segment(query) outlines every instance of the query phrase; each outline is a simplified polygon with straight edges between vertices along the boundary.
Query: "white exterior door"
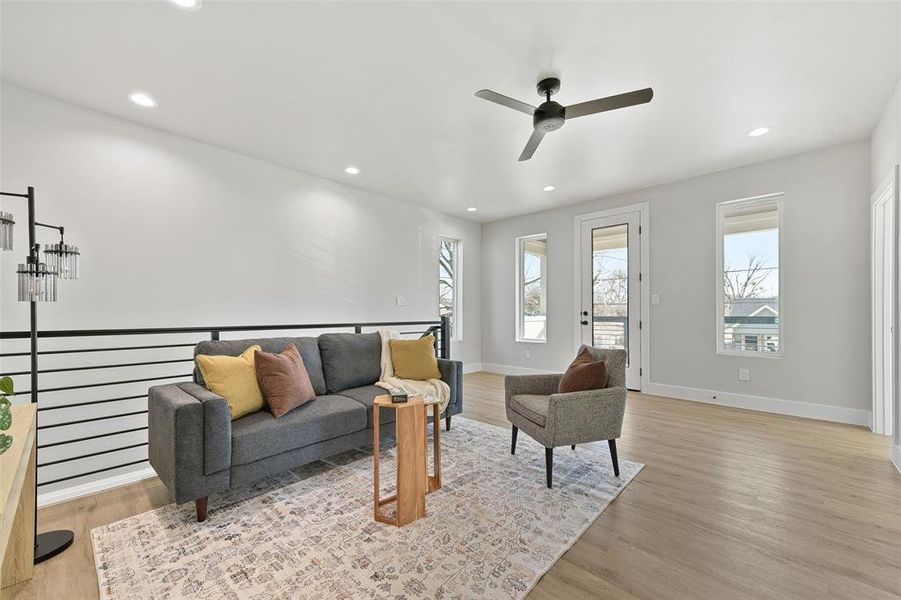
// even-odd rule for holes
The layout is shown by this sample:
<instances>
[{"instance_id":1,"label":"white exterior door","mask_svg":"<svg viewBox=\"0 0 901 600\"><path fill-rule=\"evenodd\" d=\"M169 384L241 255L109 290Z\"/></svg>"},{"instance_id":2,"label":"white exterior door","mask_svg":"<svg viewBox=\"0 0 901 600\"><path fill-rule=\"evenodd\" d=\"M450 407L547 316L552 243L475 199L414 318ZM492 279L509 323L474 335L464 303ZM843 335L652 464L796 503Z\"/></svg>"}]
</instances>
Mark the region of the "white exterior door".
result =
<instances>
[{"instance_id":1,"label":"white exterior door","mask_svg":"<svg viewBox=\"0 0 901 600\"><path fill-rule=\"evenodd\" d=\"M897 201L897 172L877 190L872 199L871 241L872 295L872 358L873 392L872 432L891 436L893 428L894 399L896 394L894 322L895 318L896 287L895 208Z\"/></svg>"},{"instance_id":2,"label":"white exterior door","mask_svg":"<svg viewBox=\"0 0 901 600\"><path fill-rule=\"evenodd\" d=\"M582 343L604 349L625 349L628 353L626 384L629 389L640 390L642 378L641 361L642 342L641 289L642 281L640 252L641 212L635 211L581 221L580 249L580 263L581 309L578 316Z\"/></svg>"}]
</instances>

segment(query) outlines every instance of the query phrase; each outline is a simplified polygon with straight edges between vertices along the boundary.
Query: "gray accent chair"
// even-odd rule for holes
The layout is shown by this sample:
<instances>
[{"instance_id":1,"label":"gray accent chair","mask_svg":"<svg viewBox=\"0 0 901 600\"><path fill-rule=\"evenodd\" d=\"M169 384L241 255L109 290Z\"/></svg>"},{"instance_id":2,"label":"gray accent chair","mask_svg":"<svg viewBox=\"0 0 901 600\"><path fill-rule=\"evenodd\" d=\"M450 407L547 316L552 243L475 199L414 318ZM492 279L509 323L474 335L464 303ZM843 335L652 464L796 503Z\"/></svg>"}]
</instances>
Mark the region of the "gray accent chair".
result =
<instances>
[{"instance_id":1,"label":"gray accent chair","mask_svg":"<svg viewBox=\"0 0 901 600\"><path fill-rule=\"evenodd\" d=\"M619 468L615 441L621 434L627 394L625 383L625 373L627 354L625 350L605 350L583 346L588 349L596 358L607 361L608 379L607 387L603 389L568 393L557 393L562 374L511 376L505 377L505 403L507 419L512 423L511 454L515 454L518 429L522 430L545 447L547 488L552 488L553 460L553 448L561 446L570 446L574 451L577 444L608 440L615 475L619 477Z\"/></svg>"},{"instance_id":2,"label":"gray accent chair","mask_svg":"<svg viewBox=\"0 0 901 600\"><path fill-rule=\"evenodd\" d=\"M176 503L195 501L198 522L207 519L207 496L349 450L373 445L373 400L387 391L374 385L380 376L381 340L379 334L331 333L316 337L254 339L200 342L193 354L239 355L250 346L258 344L265 352L280 352L292 343L299 349L317 398L277 419L266 409L232 420L226 400L206 388L199 370L195 366L193 382L150 387L148 407L149 460ZM449 384L451 397L444 415L446 428L450 430L451 416L462 412L462 362L438 359L442 380ZM380 437L394 438L394 411L382 411L380 419Z\"/></svg>"}]
</instances>

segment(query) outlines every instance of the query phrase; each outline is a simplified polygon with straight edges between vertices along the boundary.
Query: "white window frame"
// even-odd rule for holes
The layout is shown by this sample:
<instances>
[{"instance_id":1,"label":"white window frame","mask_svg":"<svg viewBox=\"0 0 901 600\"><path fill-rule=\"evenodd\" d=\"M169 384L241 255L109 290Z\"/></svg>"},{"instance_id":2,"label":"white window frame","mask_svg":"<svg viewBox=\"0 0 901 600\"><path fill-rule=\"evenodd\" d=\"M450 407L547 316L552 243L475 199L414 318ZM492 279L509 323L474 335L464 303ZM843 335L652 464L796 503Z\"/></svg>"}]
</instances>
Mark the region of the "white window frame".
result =
<instances>
[{"instance_id":1,"label":"white window frame","mask_svg":"<svg viewBox=\"0 0 901 600\"><path fill-rule=\"evenodd\" d=\"M785 348L783 300L784 294L784 280L782 260L782 255L784 244L784 227L783 192L777 192L763 195L721 202L716 204L716 310L716 351L718 355L779 359L783 357ZM778 215L778 248L777 263L779 267L779 275L778 326L779 348L777 352L742 351L726 350L724 342L724 301L725 297L724 286L724 221L727 211L739 204L754 204L767 205L776 204Z\"/></svg>"},{"instance_id":2,"label":"white window frame","mask_svg":"<svg viewBox=\"0 0 901 600\"><path fill-rule=\"evenodd\" d=\"M451 337L451 341L458 342L463 340L463 283L462 279L463 269L462 265L463 257L463 243L461 239L444 236L441 236L439 240L439 247L438 251L440 257L440 244L444 242L449 242L454 244L453 267L452 278L454 286L453 305L453 315Z\"/></svg>"},{"instance_id":3,"label":"white window frame","mask_svg":"<svg viewBox=\"0 0 901 600\"><path fill-rule=\"evenodd\" d=\"M523 314L523 254L523 247L526 242L538 240L543 240L547 243L548 236L546 232L517 237L515 241L515 259L516 263L515 276L515 341L521 343L533 343L542 344L547 343L548 331L548 322L547 297L548 289L547 282L548 268L543 275L545 282L545 339L526 338L522 332ZM544 262L547 266L547 255Z\"/></svg>"}]
</instances>

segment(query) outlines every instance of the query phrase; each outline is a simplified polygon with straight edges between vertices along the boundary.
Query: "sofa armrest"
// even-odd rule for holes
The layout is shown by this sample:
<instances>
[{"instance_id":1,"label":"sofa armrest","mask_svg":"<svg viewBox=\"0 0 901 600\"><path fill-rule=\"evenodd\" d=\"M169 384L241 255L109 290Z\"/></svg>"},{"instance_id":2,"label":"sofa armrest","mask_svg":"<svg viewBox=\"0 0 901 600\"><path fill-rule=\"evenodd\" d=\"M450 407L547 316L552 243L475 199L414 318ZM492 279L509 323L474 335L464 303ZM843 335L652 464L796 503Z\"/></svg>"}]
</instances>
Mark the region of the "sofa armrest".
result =
<instances>
[{"instance_id":1,"label":"sofa armrest","mask_svg":"<svg viewBox=\"0 0 901 600\"><path fill-rule=\"evenodd\" d=\"M442 380L450 386L450 399L444 414L448 416L462 412L463 394L463 365L461 361L438 358L437 361Z\"/></svg>"},{"instance_id":2,"label":"sofa armrest","mask_svg":"<svg viewBox=\"0 0 901 600\"><path fill-rule=\"evenodd\" d=\"M231 462L231 422L229 409L226 400L193 382L150 387L148 398L148 435L150 463L178 503L206 496L211 492L228 487Z\"/></svg>"},{"instance_id":3,"label":"sofa armrest","mask_svg":"<svg viewBox=\"0 0 901 600\"><path fill-rule=\"evenodd\" d=\"M509 406L511 398L516 395L539 395L548 396L557 392L557 391L562 374L539 374L535 375L509 375L505 377L505 404Z\"/></svg>"},{"instance_id":4,"label":"sofa armrest","mask_svg":"<svg viewBox=\"0 0 901 600\"><path fill-rule=\"evenodd\" d=\"M547 428L554 436L554 446L565 445L620 438L627 396L626 388L618 387L567 393L551 394L549 400Z\"/></svg>"}]
</instances>

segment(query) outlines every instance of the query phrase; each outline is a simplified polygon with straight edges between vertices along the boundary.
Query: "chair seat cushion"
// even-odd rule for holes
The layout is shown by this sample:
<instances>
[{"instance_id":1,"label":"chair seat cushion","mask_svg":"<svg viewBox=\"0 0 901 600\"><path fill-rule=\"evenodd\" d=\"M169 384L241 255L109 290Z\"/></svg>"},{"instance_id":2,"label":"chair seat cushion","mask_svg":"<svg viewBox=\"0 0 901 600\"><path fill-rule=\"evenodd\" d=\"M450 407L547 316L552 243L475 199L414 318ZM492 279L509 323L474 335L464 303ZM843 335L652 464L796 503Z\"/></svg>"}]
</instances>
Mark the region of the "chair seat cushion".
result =
<instances>
[{"instance_id":1,"label":"chair seat cushion","mask_svg":"<svg viewBox=\"0 0 901 600\"><path fill-rule=\"evenodd\" d=\"M543 395L513 395L510 401L510 408L519 414L540 426L545 428L549 404L549 396Z\"/></svg>"},{"instance_id":2,"label":"chair seat cushion","mask_svg":"<svg viewBox=\"0 0 901 600\"><path fill-rule=\"evenodd\" d=\"M361 403L344 396L327 395L321 396L300 406L277 419L268 411L259 411L240 418L232 422L232 465L246 464L285 452L365 429L367 425L367 410Z\"/></svg>"},{"instance_id":3,"label":"chair seat cushion","mask_svg":"<svg viewBox=\"0 0 901 600\"><path fill-rule=\"evenodd\" d=\"M373 427L373 401L377 396L389 394L386 389L373 385L368 385L342 391L340 395L349 397L363 405L366 409L367 413L367 427ZM386 409L382 408L379 413L380 424L392 422L396 421L396 416L397 410L390 408Z\"/></svg>"}]
</instances>

